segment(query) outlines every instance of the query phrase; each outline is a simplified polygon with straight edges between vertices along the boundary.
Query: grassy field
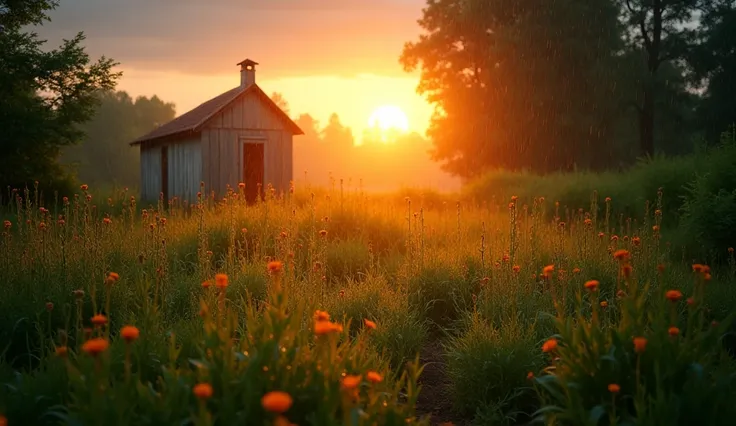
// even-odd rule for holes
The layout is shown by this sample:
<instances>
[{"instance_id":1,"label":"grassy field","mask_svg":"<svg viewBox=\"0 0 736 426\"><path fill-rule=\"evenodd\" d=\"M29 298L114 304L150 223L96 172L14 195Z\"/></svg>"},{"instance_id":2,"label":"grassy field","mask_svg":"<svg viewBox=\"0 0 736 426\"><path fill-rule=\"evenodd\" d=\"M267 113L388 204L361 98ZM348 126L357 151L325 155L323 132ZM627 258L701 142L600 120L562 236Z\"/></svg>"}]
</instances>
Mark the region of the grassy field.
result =
<instances>
[{"instance_id":1,"label":"grassy field","mask_svg":"<svg viewBox=\"0 0 736 426\"><path fill-rule=\"evenodd\" d=\"M723 249L718 265L691 258L668 236L666 194L655 191L634 215L624 215L607 193L590 192L585 203L559 203L553 198L511 196L480 202L435 194L375 195L337 185L336 189L296 188L295 192L247 207L236 190L221 201L204 197L195 205L140 205L124 190L107 199L83 187L77 195L45 209L30 190L6 216L0 243L0 340L3 352L0 368L0 411L9 425L295 424L300 425L525 424L535 419L550 425L655 425L730 424L736 412L736 376L732 316L736 302L736 264L732 247Z\"/></svg>"}]
</instances>

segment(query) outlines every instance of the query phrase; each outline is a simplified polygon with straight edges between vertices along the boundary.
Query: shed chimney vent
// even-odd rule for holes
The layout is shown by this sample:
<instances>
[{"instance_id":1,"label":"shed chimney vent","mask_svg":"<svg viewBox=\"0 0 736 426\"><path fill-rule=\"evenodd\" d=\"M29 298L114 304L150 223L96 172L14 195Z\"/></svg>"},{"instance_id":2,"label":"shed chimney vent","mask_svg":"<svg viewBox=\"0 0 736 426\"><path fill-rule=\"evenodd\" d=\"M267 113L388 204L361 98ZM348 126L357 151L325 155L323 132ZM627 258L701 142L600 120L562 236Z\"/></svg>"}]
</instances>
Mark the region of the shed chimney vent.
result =
<instances>
[{"instance_id":1,"label":"shed chimney vent","mask_svg":"<svg viewBox=\"0 0 736 426\"><path fill-rule=\"evenodd\" d=\"M251 59L247 59L237 64L237 65L241 66L240 72L241 78L241 87L247 87L255 83L255 65L259 64Z\"/></svg>"}]
</instances>

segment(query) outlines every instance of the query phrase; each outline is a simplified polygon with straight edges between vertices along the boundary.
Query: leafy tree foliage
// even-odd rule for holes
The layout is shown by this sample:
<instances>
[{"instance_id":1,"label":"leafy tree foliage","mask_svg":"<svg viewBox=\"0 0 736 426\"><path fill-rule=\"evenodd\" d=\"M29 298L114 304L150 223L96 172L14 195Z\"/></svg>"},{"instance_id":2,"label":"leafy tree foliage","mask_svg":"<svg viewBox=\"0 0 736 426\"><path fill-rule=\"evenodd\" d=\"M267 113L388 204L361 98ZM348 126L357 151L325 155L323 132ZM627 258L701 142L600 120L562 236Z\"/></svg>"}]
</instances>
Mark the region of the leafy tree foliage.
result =
<instances>
[{"instance_id":1,"label":"leafy tree foliage","mask_svg":"<svg viewBox=\"0 0 736 426\"><path fill-rule=\"evenodd\" d=\"M476 176L489 166L550 170L580 166L598 167L604 158L614 154L606 151L610 130L621 110L626 95L616 83L622 62L617 53L623 48L617 8L608 0L560 0L553 2L538 0L509 1L493 0L428 0L420 25L425 31L417 41L406 45L401 60L406 70L421 68L421 82L418 89L437 107L428 133L435 145L434 156L450 172L467 177Z\"/></svg>"},{"instance_id":2,"label":"leafy tree foliage","mask_svg":"<svg viewBox=\"0 0 736 426\"><path fill-rule=\"evenodd\" d=\"M100 104L91 120L81 127L86 136L81 144L67 148L62 158L62 162L68 162L76 166L78 178L86 183L111 184L134 187L138 185L140 177L140 166L139 148L129 146L130 142L176 117L173 103L166 103L156 96L148 97L139 97L134 100L124 91L107 91L100 94Z\"/></svg>"},{"instance_id":3,"label":"leafy tree foliage","mask_svg":"<svg viewBox=\"0 0 736 426\"><path fill-rule=\"evenodd\" d=\"M23 31L24 26L40 24L48 18L46 12L56 7L56 0L1 0L0 5L0 53L0 150L0 185L19 187L38 180L49 189L60 182L66 174L57 161L63 147L73 145L82 140L83 132L78 125L91 118L98 101L96 95L99 91L113 88L116 80L120 74L112 72L115 62L103 57L93 63L82 45L85 37L81 32L69 40L65 40L59 48L48 50L42 49L44 43L35 33Z\"/></svg>"}]
</instances>

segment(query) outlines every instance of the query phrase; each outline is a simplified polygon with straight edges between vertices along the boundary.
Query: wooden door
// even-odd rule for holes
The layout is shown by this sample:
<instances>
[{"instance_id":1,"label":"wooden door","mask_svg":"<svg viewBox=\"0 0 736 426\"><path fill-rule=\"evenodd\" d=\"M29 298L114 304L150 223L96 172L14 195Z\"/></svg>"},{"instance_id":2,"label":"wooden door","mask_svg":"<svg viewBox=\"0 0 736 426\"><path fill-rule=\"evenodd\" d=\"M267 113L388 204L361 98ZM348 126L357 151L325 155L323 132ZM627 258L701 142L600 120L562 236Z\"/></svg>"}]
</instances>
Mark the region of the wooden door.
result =
<instances>
[{"instance_id":1,"label":"wooden door","mask_svg":"<svg viewBox=\"0 0 736 426\"><path fill-rule=\"evenodd\" d=\"M168 168L168 146L161 146L161 191L163 195L163 201L165 205L168 205Z\"/></svg>"},{"instance_id":2,"label":"wooden door","mask_svg":"<svg viewBox=\"0 0 736 426\"><path fill-rule=\"evenodd\" d=\"M245 142L243 145L243 181L245 184L245 195L247 203L254 203L259 196L262 196L259 190L262 187L264 179L264 143L259 143Z\"/></svg>"}]
</instances>

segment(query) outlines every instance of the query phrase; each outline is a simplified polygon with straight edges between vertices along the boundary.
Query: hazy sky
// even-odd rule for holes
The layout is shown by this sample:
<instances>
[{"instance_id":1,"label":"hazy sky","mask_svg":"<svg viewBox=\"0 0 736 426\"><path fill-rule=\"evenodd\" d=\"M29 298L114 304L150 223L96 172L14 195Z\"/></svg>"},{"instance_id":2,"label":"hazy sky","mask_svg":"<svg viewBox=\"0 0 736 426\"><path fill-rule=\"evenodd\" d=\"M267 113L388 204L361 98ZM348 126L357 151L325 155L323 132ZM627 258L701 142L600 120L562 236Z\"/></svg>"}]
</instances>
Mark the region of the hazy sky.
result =
<instances>
[{"instance_id":1,"label":"hazy sky","mask_svg":"<svg viewBox=\"0 0 736 426\"><path fill-rule=\"evenodd\" d=\"M324 123L331 112L336 112L359 134L365 126L371 111L382 104L395 104L407 112L412 130L425 131L431 109L415 91L418 75L404 73L398 61L404 42L416 40L420 32L417 22L425 0L62 0L59 8L51 13L52 21L38 29L39 34L55 43L81 30L87 34L86 46L93 57L105 55L119 61L124 75L118 87L134 96L155 94L177 104L177 113L182 113L240 83L237 63L246 57L260 62L255 80L266 92L281 91L291 106L291 115L308 112Z\"/></svg>"}]
</instances>

